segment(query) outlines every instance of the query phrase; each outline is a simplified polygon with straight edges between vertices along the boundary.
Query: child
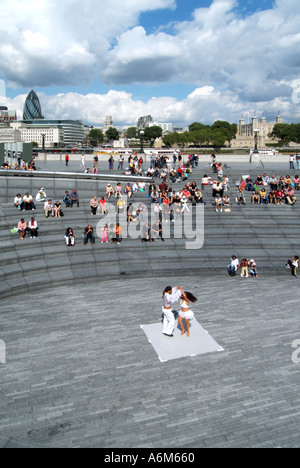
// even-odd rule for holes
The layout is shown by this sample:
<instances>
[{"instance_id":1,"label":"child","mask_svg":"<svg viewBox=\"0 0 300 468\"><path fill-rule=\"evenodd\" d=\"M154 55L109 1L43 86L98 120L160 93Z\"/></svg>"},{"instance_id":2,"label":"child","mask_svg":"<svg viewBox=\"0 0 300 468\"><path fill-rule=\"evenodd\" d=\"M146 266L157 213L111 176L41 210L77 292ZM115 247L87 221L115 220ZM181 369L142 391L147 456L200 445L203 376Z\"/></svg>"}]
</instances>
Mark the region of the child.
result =
<instances>
[{"instance_id":1,"label":"child","mask_svg":"<svg viewBox=\"0 0 300 468\"><path fill-rule=\"evenodd\" d=\"M248 260L246 259L242 259L241 264L241 277L246 277L250 276L248 274Z\"/></svg>"},{"instance_id":2,"label":"child","mask_svg":"<svg viewBox=\"0 0 300 468\"><path fill-rule=\"evenodd\" d=\"M104 226L103 224L102 231L102 236L101 243L106 242L107 244L108 240L108 227L106 223Z\"/></svg>"},{"instance_id":3,"label":"child","mask_svg":"<svg viewBox=\"0 0 300 468\"><path fill-rule=\"evenodd\" d=\"M182 331L181 335L185 335L183 334L187 333L187 337L191 336L190 335L190 320L194 319L194 313L189 309L189 305L192 301L194 304L197 300L197 298L193 296L193 294L189 292L182 292L181 299L181 312L179 313L178 322L180 326ZM185 320L185 321L186 329L183 324L183 320Z\"/></svg>"}]
</instances>

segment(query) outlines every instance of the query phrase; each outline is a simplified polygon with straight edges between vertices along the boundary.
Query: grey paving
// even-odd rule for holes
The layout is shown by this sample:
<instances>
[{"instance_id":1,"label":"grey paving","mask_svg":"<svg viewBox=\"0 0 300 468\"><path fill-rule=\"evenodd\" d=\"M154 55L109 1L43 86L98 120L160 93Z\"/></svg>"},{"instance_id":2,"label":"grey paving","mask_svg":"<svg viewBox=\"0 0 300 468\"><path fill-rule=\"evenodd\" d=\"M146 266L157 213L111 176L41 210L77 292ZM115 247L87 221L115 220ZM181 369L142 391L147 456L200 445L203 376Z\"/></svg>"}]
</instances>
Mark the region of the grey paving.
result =
<instances>
[{"instance_id":1,"label":"grey paving","mask_svg":"<svg viewBox=\"0 0 300 468\"><path fill-rule=\"evenodd\" d=\"M224 348L224 352L180 359L164 363L159 362L140 325L159 322L161 311L161 293L169 279L159 277L155 279L102 282L87 285L62 287L30 294L3 299L0 303L1 335L7 346L6 364L0 364L1 391L0 406L0 442L3 447L120 447L133 448L258 447L300 447L299 426L300 421L299 402L300 364L292 363L293 341L299 338L299 282L291 278L262 278L258 280L237 278L175 278L170 281L172 285L180 284L198 296L200 301L194 307L197 319L215 340Z\"/></svg>"},{"instance_id":2,"label":"grey paving","mask_svg":"<svg viewBox=\"0 0 300 468\"><path fill-rule=\"evenodd\" d=\"M149 245L128 238L121 244L82 246L80 234L88 223L95 224L95 217L91 217L88 204L94 189L101 195L104 185L81 185L82 205L67 212L63 220L45 219L40 206L34 214L40 226L40 238L21 242L9 232L20 216L10 204L16 190L31 188L32 180L12 182L2 177L0 200L0 340L6 341L7 363L0 365L0 447L7 447L249 447L299 447L299 365L292 363L293 341L299 339L299 284L284 267L286 259L299 252L300 199L294 207L259 207L250 205L248 193L246 207L233 206L230 214L215 214L211 205L211 191L205 191L205 241L202 250L190 251L185 249L185 239L171 239ZM161 313L161 295L166 283L181 284L200 297L196 307L197 319L224 350L221 354L181 359L161 364L139 325L158 321ZM234 253L239 256L254 257L258 262L259 279L228 278L225 267ZM263 170L235 163L229 171L231 185L242 174L250 172L253 176ZM70 224L79 236L75 248L67 249L63 238L64 230ZM281 175L297 173L288 169L288 163L266 166L266 172ZM52 197L59 197L65 185L47 186L43 185ZM201 163L189 180L198 180L208 166ZM55 169L57 163L50 164L42 170ZM41 186L37 179L34 187Z\"/></svg>"}]
</instances>

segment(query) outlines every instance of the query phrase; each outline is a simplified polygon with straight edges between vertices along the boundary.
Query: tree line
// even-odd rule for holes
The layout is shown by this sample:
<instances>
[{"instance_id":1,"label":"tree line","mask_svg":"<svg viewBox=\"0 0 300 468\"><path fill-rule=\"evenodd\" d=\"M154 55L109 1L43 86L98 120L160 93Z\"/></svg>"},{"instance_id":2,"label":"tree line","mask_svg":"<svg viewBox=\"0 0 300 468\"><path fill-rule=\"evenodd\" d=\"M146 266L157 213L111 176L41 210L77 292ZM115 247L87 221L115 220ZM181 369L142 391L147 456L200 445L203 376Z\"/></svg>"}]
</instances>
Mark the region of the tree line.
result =
<instances>
[{"instance_id":1,"label":"tree line","mask_svg":"<svg viewBox=\"0 0 300 468\"><path fill-rule=\"evenodd\" d=\"M218 148L222 147L227 143L229 144L236 137L237 131L237 124L230 124L229 122L217 120L213 125L205 125L201 123L195 122L188 127L188 131L181 133L175 132L167 134L163 136L162 128L158 126L154 126L145 128L143 137L145 141L149 142L151 147L156 139L162 137L164 145L171 147L176 146L182 147L190 145L201 146L212 146ZM91 144L95 146L101 144L105 141L117 140L120 138L120 134L116 128L110 128L105 134L99 129L91 129L89 136ZM140 130L135 127L129 127L125 133L125 137L128 139L140 139L141 137Z\"/></svg>"},{"instance_id":2,"label":"tree line","mask_svg":"<svg viewBox=\"0 0 300 468\"><path fill-rule=\"evenodd\" d=\"M296 124L292 123L293 124L276 124L273 129L271 136L279 139L279 146L284 146L290 143L291 142L300 143L300 123Z\"/></svg>"}]
</instances>

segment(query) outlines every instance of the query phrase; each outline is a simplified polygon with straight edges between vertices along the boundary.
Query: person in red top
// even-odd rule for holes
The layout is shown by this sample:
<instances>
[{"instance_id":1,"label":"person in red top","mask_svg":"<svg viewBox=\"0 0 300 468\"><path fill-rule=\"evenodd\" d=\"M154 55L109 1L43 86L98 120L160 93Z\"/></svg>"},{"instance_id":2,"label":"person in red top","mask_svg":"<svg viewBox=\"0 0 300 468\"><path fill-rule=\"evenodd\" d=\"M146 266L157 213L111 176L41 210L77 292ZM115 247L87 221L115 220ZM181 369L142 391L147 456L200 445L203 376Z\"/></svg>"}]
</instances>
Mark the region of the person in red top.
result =
<instances>
[{"instance_id":1,"label":"person in red top","mask_svg":"<svg viewBox=\"0 0 300 468\"><path fill-rule=\"evenodd\" d=\"M69 156L67 153L65 156L65 165L68 166L69 160Z\"/></svg>"}]
</instances>

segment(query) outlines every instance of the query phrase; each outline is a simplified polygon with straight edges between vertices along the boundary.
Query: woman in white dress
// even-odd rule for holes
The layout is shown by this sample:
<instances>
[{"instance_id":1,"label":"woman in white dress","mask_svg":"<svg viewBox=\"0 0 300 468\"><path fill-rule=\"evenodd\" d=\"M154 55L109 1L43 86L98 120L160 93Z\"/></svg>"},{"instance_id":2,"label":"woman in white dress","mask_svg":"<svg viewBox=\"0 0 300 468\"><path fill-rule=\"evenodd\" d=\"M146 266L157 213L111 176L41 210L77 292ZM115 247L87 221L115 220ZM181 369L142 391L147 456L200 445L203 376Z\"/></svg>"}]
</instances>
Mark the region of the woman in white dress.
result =
<instances>
[{"instance_id":1,"label":"woman in white dress","mask_svg":"<svg viewBox=\"0 0 300 468\"><path fill-rule=\"evenodd\" d=\"M194 303L198 300L197 299L192 293L188 292L182 292L181 299L181 311L178 318L178 322L182 330L181 336L187 333L187 337L191 336L190 335L190 320L194 319L194 315L193 311L190 310L189 306L190 302ZM183 320L185 321L186 328L184 327Z\"/></svg>"}]
</instances>

